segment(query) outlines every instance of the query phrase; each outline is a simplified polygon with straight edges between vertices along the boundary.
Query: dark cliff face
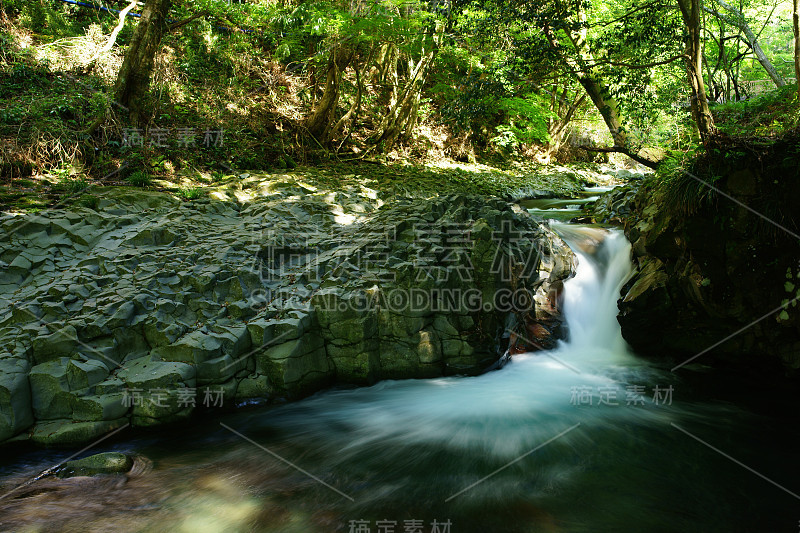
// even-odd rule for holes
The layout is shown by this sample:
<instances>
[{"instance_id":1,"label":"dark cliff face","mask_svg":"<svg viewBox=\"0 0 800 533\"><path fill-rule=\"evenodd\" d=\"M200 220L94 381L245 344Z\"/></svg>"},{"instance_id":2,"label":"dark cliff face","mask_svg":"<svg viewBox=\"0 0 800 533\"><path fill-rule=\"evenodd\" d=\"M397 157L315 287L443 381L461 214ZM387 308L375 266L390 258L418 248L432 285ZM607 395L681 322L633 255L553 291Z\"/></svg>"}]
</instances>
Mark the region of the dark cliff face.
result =
<instances>
[{"instance_id":1,"label":"dark cliff face","mask_svg":"<svg viewBox=\"0 0 800 533\"><path fill-rule=\"evenodd\" d=\"M800 164L790 165L794 147L776 142L771 148L739 164L718 178L682 177L683 182L668 190L646 183L628 195L633 216L627 221L625 231L632 244L636 273L622 290L619 319L624 337L637 352L670 358L677 365L699 354L692 362L720 367L735 367L755 372L782 372L797 375L800 368L800 306L796 300L800 294Z\"/></svg>"}]
</instances>

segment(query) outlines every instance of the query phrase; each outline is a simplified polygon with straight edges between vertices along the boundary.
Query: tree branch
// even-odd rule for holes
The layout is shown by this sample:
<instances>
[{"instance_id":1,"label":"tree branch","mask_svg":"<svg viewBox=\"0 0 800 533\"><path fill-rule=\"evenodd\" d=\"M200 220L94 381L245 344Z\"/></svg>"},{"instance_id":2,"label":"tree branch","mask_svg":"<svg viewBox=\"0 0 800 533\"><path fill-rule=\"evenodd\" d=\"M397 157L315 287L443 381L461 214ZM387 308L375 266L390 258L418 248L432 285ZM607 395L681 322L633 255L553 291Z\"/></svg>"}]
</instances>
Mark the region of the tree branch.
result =
<instances>
[{"instance_id":1,"label":"tree branch","mask_svg":"<svg viewBox=\"0 0 800 533\"><path fill-rule=\"evenodd\" d=\"M594 68L595 66L607 64L613 66L619 66L632 69L645 69L657 66L668 64L680 59L686 59L689 57L686 53L682 54L676 55L666 59L645 64L634 64L618 62L609 60L607 61L596 62L589 66L589 68Z\"/></svg>"},{"instance_id":2,"label":"tree branch","mask_svg":"<svg viewBox=\"0 0 800 533\"><path fill-rule=\"evenodd\" d=\"M614 146L610 147L602 147L578 146L579 149L592 152L609 153L623 153L635 161L653 169L657 169L662 159L652 159L623 147Z\"/></svg>"},{"instance_id":3,"label":"tree branch","mask_svg":"<svg viewBox=\"0 0 800 533\"><path fill-rule=\"evenodd\" d=\"M632 10L617 18L610 20L611 21L596 22L588 25L589 27L593 27L598 26L605 27L620 21L642 10L650 7L656 4L661 4L663 0L654 0L654 1L647 3ZM667 7L662 5L661 7Z\"/></svg>"},{"instance_id":4,"label":"tree branch","mask_svg":"<svg viewBox=\"0 0 800 533\"><path fill-rule=\"evenodd\" d=\"M168 27L167 31L170 32L174 31L179 28L201 17L208 15L211 11L205 10L200 12L199 12L185 20L177 22L172 24Z\"/></svg>"}]
</instances>

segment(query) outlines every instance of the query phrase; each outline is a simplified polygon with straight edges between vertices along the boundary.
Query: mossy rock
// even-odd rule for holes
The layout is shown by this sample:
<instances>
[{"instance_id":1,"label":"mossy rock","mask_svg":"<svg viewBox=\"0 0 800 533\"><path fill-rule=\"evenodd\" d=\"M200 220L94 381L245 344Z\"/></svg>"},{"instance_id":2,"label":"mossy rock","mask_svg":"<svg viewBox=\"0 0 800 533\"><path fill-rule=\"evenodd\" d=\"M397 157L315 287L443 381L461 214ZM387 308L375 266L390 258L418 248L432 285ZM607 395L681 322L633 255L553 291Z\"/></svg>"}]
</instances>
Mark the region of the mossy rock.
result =
<instances>
[{"instance_id":1,"label":"mossy rock","mask_svg":"<svg viewBox=\"0 0 800 533\"><path fill-rule=\"evenodd\" d=\"M106 452L79 459L66 462L57 473L57 477L61 478L65 478L81 476L91 476L101 474L110 474L125 473L131 470L133 463L133 459L129 456L125 454L117 452Z\"/></svg>"},{"instance_id":2,"label":"mossy rock","mask_svg":"<svg viewBox=\"0 0 800 533\"><path fill-rule=\"evenodd\" d=\"M37 444L45 446L73 446L92 441L128 423L127 418L121 418L116 420L91 422L77 422L70 420L56 420L37 423L33 428L31 434L31 441Z\"/></svg>"}]
</instances>

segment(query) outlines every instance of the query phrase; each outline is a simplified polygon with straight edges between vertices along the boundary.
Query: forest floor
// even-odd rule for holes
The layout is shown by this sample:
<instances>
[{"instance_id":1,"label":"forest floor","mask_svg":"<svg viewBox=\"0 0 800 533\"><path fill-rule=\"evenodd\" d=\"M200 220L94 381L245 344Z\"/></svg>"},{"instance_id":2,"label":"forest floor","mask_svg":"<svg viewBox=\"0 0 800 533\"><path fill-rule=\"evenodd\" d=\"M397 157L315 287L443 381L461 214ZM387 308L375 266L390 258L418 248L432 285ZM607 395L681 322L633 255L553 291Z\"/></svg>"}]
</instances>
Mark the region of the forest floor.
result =
<instances>
[{"instance_id":1,"label":"forest floor","mask_svg":"<svg viewBox=\"0 0 800 533\"><path fill-rule=\"evenodd\" d=\"M167 175L149 177L137 187L115 175L102 179L93 179L86 174L73 169L59 170L13 179L6 178L0 182L0 211L23 213L76 205L93 208L97 205L97 192L106 187L124 187L132 190L145 189L167 192L185 201L195 200L225 190L236 191L254 180L244 181L252 176L261 177L260 181L293 182L305 187L329 191L340 191L355 187L372 189L378 197L385 200L395 197L431 197L448 194L459 193L501 197L510 200L532 197L571 197L587 186L615 183L615 169L607 165L585 164L567 166L526 164L520 163L501 168L478 163L471 164L442 161L435 164L407 164L335 163L318 166L298 166L292 169L279 169L271 172L259 171L232 171L226 172L194 170ZM240 200L247 196L237 195Z\"/></svg>"},{"instance_id":2,"label":"forest floor","mask_svg":"<svg viewBox=\"0 0 800 533\"><path fill-rule=\"evenodd\" d=\"M207 196L222 187L236 188L245 174L301 182L322 190L338 191L355 185L375 190L382 199L400 196L430 197L443 194L464 193L513 199L534 196L572 196L584 186L606 182L612 167L595 164L545 165L522 161L522 156L500 157L497 153L451 156L439 130L434 133L426 122L416 137L388 155L370 154L337 147L306 146L291 127L303 114L289 109L292 99L283 86L269 87L246 76L239 76L233 95L220 80L185 78L174 72L174 62L165 62L153 90L160 94L167 81L182 89L157 101L147 130L126 129L109 94L122 56L115 52L107 54L90 69L84 68L82 53L104 43L103 32L79 32L70 26L49 28L52 35L39 35L4 17L0 26L0 211L32 212L77 204L90 208L97 205L97 191L105 186L165 191L187 201ZM92 122L103 115L108 119L97 129L91 130Z\"/></svg>"}]
</instances>

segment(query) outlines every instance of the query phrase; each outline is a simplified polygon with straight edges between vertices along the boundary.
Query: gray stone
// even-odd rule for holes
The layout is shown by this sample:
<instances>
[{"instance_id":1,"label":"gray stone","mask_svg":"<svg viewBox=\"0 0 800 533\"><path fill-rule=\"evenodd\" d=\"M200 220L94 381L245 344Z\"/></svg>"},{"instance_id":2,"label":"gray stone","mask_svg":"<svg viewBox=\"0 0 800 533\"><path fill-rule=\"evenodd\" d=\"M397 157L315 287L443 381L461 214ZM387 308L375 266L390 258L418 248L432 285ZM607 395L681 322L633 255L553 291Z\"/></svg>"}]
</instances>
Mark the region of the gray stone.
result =
<instances>
[{"instance_id":1,"label":"gray stone","mask_svg":"<svg viewBox=\"0 0 800 533\"><path fill-rule=\"evenodd\" d=\"M30 383L31 399L34 416L38 420L45 420L72 417L72 396L67 378L67 365L69 361L66 357L34 366L29 373L28 378Z\"/></svg>"},{"instance_id":2,"label":"gray stone","mask_svg":"<svg viewBox=\"0 0 800 533\"><path fill-rule=\"evenodd\" d=\"M173 387L151 387L144 390L141 395L141 399L132 407L132 425L140 427L159 425L163 423L186 419L190 416L195 407L188 399L195 393L191 390L173 383Z\"/></svg>"},{"instance_id":3,"label":"gray stone","mask_svg":"<svg viewBox=\"0 0 800 533\"><path fill-rule=\"evenodd\" d=\"M74 326L69 325L60 328L48 335L42 335L33 340L33 355L37 363L41 363L49 361L74 354L78 345L77 336L77 332Z\"/></svg>"},{"instance_id":4,"label":"gray stone","mask_svg":"<svg viewBox=\"0 0 800 533\"><path fill-rule=\"evenodd\" d=\"M29 365L24 359L0 359L0 442L12 437L32 424L34 420L31 402L31 396L27 373Z\"/></svg>"},{"instance_id":5,"label":"gray stone","mask_svg":"<svg viewBox=\"0 0 800 533\"><path fill-rule=\"evenodd\" d=\"M123 417L130 410L129 401L122 392L87 396L73 398L72 405L73 414L72 418L77 421L91 421L114 420Z\"/></svg>"},{"instance_id":6,"label":"gray stone","mask_svg":"<svg viewBox=\"0 0 800 533\"><path fill-rule=\"evenodd\" d=\"M236 400L259 399L266 400L270 398L272 394L272 388L266 375L251 375L240 380L237 390L236 396Z\"/></svg>"},{"instance_id":7,"label":"gray stone","mask_svg":"<svg viewBox=\"0 0 800 533\"><path fill-rule=\"evenodd\" d=\"M125 363L124 367L117 372L118 378L131 388L147 390L152 389L172 388L184 386L194 387L196 372L194 366L184 363L158 361L146 356Z\"/></svg>"},{"instance_id":8,"label":"gray stone","mask_svg":"<svg viewBox=\"0 0 800 533\"><path fill-rule=\"evenodd\" d=\"M67 365L66 372L67 381L71 390L77 390L89 388L104 380L108 376L110 372L106 364L97 360L87 360L71 359Z\"/></svg>"}]
</instances>

